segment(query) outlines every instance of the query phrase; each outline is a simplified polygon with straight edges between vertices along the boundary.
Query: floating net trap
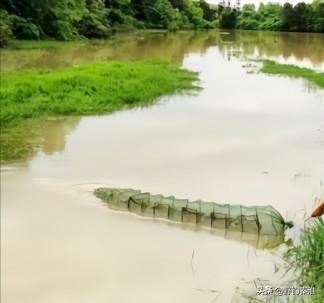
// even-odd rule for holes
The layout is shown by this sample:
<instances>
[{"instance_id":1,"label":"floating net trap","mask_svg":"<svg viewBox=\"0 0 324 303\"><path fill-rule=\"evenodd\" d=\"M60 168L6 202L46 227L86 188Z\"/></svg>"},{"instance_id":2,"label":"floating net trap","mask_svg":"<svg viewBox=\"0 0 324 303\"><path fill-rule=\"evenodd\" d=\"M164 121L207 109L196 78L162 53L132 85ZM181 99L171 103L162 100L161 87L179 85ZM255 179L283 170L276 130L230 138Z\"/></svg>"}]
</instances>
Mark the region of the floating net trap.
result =
<instances>
[{"instance_id":1,"label":"floating net trap","mask_svg":"<svg viewBox=\"0 0 324 303\"><path fill-rule=\"evenodd\" d=\"M199 200L190 202L188 199L177 199L172 196L167 197L160 195L155 195L148 193L143 193L139 190L129 189L99 188L95 190L95 195L106 203L112 209L123 211L128 211L143 216L165 219L176 222L191 224L205 228L218 229L263 235L277 236L284 233L285 229L293 224L285 221L279 212L271 206L252 206L248 207L240 205L220 204L212 202L207 202Z\"/></svg>"}]
</instances>

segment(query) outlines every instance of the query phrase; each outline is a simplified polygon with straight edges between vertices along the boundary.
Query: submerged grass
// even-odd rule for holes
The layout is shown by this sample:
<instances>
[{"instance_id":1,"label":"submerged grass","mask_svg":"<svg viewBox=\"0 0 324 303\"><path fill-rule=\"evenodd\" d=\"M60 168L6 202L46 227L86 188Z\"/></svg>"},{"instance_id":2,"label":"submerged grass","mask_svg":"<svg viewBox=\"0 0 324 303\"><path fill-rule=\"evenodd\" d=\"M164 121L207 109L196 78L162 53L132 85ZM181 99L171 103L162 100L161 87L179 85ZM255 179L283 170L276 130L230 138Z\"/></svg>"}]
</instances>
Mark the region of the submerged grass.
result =
<instances>
[{"instance_id":1,"label":"submerged grass","mask_svg":"<svg viewBox=\"0 0 324 303\"><path fill-rule=\"evenodd\" d=\"M36 49L52 47L59 48L57 47L62 47L67 48L65 47L79 46L83 45L87 43L87 40L78 40L70 41L67 43L66 41L48 40L10 40L8 45L5 50L7 49L11 50L16 49Z\"/></svg>"},{"instance_id":2,"label":"submerged grass","mask_svg":"<svg viewBox=\"0 0 324 303\"><path fill-rule=\"evenodd\" d=\"M324 221L319 218L315 225L304 230L301 240L301 244L288 250L286 257L291 264L299 273L299 282L303 285L311 286L315 287L315 295L311 297L310 301L314 303L322 303L324 296Z\"/></svg>"},{"instance_id":3,"label":"submerged grass","mask_svg":"<svg viewBox=\"0 0 324 303\"><path fill-rule=\"evenodd\" d=\"M25 138L30 131L24 125L29 119L40 119L51 116L84 115L110 113L124 108L150 104L159 97L174 93L198 88L194 83L198 78L196 73L182 69L171 63L159 60L140 60L136 61L118 61L87 63L83 65L52 70L30 70L7 72L2 72L1 91L1 112L0 116L1 126L1 160L8 160L21 158L31 153L32 147Z\"/></svg>"},{"instance_id":4,"label":"submerged grass","mask_svg":"<svg viewBox=\"0 0 324 303\"><path fill-rule=\"evenodd\" d=\"M4 161L16 160L29 157L33 154L34 148L41 143L38 135L37 131L40 127L40 121L31 119L25 121L21 121L18 123L10 123L4 127L1 127L1 139L0 150L1 160Z\"/></svg>"},{"instance_id":5,"label":"submerged grass","mask_svg":"<svg viewBox=\"0 0 324 303\"><path fill-rule=\"evenodd\" d=\"M260 71L269 74L274 74L283 75L296 78L301 78L305 79L318 86L322 88L324 88L324 73L322 72L317 72L311 69L307 68L303 68L293 65L276 63L276 62L269 60L262 60L263 65Z\"/></svg>"}]
</instances>

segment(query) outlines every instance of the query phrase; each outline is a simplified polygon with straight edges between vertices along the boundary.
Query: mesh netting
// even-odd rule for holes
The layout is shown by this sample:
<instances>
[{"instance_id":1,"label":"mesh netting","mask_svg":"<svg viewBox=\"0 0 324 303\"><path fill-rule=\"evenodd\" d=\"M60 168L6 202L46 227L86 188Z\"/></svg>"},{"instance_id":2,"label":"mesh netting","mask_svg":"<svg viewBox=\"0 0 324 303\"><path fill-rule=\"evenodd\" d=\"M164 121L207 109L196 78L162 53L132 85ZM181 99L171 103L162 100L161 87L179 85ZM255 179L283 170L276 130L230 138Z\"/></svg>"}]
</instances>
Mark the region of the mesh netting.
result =
<instances>
[{"instance_id":1,"label":"mesh netting","mask_svg":"<svg viewBox=\"0 0 324 303\"><path fill-rule=\"evenodd\" d=\"M278 235L283 233L287 225L280 213L271 206L254 206L248 207L240 205L220 204L212 202L207 202L199 200L190 202L186 199L177 199L173 196L165 197L161 195L153 195L149 193L143 193L139 190L125 189L100 188L95 191L95 195L103 200L112 209L129 211L140 215L171 220L169 221L181 222L216 229L222 229L247 233L254 233L266 235Z\"/></svg>"}]
</instances>

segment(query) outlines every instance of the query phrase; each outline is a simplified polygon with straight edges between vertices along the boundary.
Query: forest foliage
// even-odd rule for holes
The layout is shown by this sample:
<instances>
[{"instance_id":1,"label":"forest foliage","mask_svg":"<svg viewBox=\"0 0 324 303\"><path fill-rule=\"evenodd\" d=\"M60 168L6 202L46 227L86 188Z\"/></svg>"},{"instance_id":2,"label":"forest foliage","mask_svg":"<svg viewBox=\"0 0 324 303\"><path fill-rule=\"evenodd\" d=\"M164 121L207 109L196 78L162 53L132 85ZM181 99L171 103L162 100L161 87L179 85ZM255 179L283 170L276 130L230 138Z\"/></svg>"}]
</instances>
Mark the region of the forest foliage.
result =
<instances>
[{"instance_id":1,"label":"forest foliage","mask_svg":"<svg viewBox=\"0 0 324 303\"><path fill-rule=\"evenodd\" d=\"M18 39L46 39L51 38L59 40L69 40L81 38L104 38L109 37L115 30L124 30L136 28L143 29L148 28L161 29L165 29L173 31L181 29L192 29L211 28L215 25L211 22L214 18L213 11L207 3L202 0L198 1L186 0L68 0L3 0L0 5L1 33L1 44L5 44L10 37Z\"/></svg>"},{"instance_id":2,"label":"forest foliage","mask_svg":"<svg viewBox=\"0 0 324 303\"><path fill-rule=\"evenodd\" d=\"M282 6L279 4L274 3L262 4L257 8L252 4L245 4L240 11L236 13L236 28L248 30L259 30L282 31L305 32L324 32L324 0L314 0L310 5L303 2L299 2L294 6L287 2Z\"/></svg>"},{"instance_id":3,"label":"forest foliage","mask_svg":"<svg viewBox=\"0 0 324 303\"><path fill-rule=\"evenodd\" d=\"M204 0L59 0L2 0L0 6L0 46L6 45L11 38L22 39L44 39L71 40L83 38L106 38L116 31L135 29L164 29L172 31L184 29L203 29L214 28L256 30L315 32L324 32L324 0L315 0L310 4L300 2L294 6L287 2L283 5L271 3L265 4L261 3L258 8L251 4L247 4L242 7L227 4L211 5Z\"/></svg>"}]
</instances>

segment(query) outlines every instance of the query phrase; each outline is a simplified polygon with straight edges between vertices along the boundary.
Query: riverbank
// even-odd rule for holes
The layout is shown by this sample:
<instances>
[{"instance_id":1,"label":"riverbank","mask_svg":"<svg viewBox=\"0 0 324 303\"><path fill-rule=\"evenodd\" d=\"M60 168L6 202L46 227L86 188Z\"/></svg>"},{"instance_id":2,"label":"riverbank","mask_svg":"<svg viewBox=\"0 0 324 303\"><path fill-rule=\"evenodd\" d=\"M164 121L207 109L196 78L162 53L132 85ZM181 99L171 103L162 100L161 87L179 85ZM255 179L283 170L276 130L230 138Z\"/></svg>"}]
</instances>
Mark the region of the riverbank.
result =
<instances>
[{"instance_id":1,"label":"riverbank","mask_svg":"<svg viewBox=\"0 0 324 303\"><path fill-rule=\"evenodd\" d=\"M8 72L2 73L2 91L1 98L2 108L0 117L1 121L1 130L4 140L1 140L1 160L10 160L20 158L30 153L31 148L26 139L30 123L26 126L26 119L45 119L49 117L104 114L135 106L146 106L161 96L199 88L193 83L198 79L197 74L179 67L166 61L156 60L148 60L126 61L122 61L94 62L82 65L52 70L44 70L36 69Z\"/></svg>"},{"instance_id":2,"label":"riverbank","mask_svg":"<svg viewBox=\"0 0 324 303\"><path fill-rule=\"evenodd\" d=\"M324 88L324 72L317 72L314 70L307 68L302 68L294 65L277 63L273 61L269 60L264 60L263 59L262 64L261 72L269 74L282 75L297 78L302 78L318 86L319 87Z\"/></svg>"}]
</instances>

